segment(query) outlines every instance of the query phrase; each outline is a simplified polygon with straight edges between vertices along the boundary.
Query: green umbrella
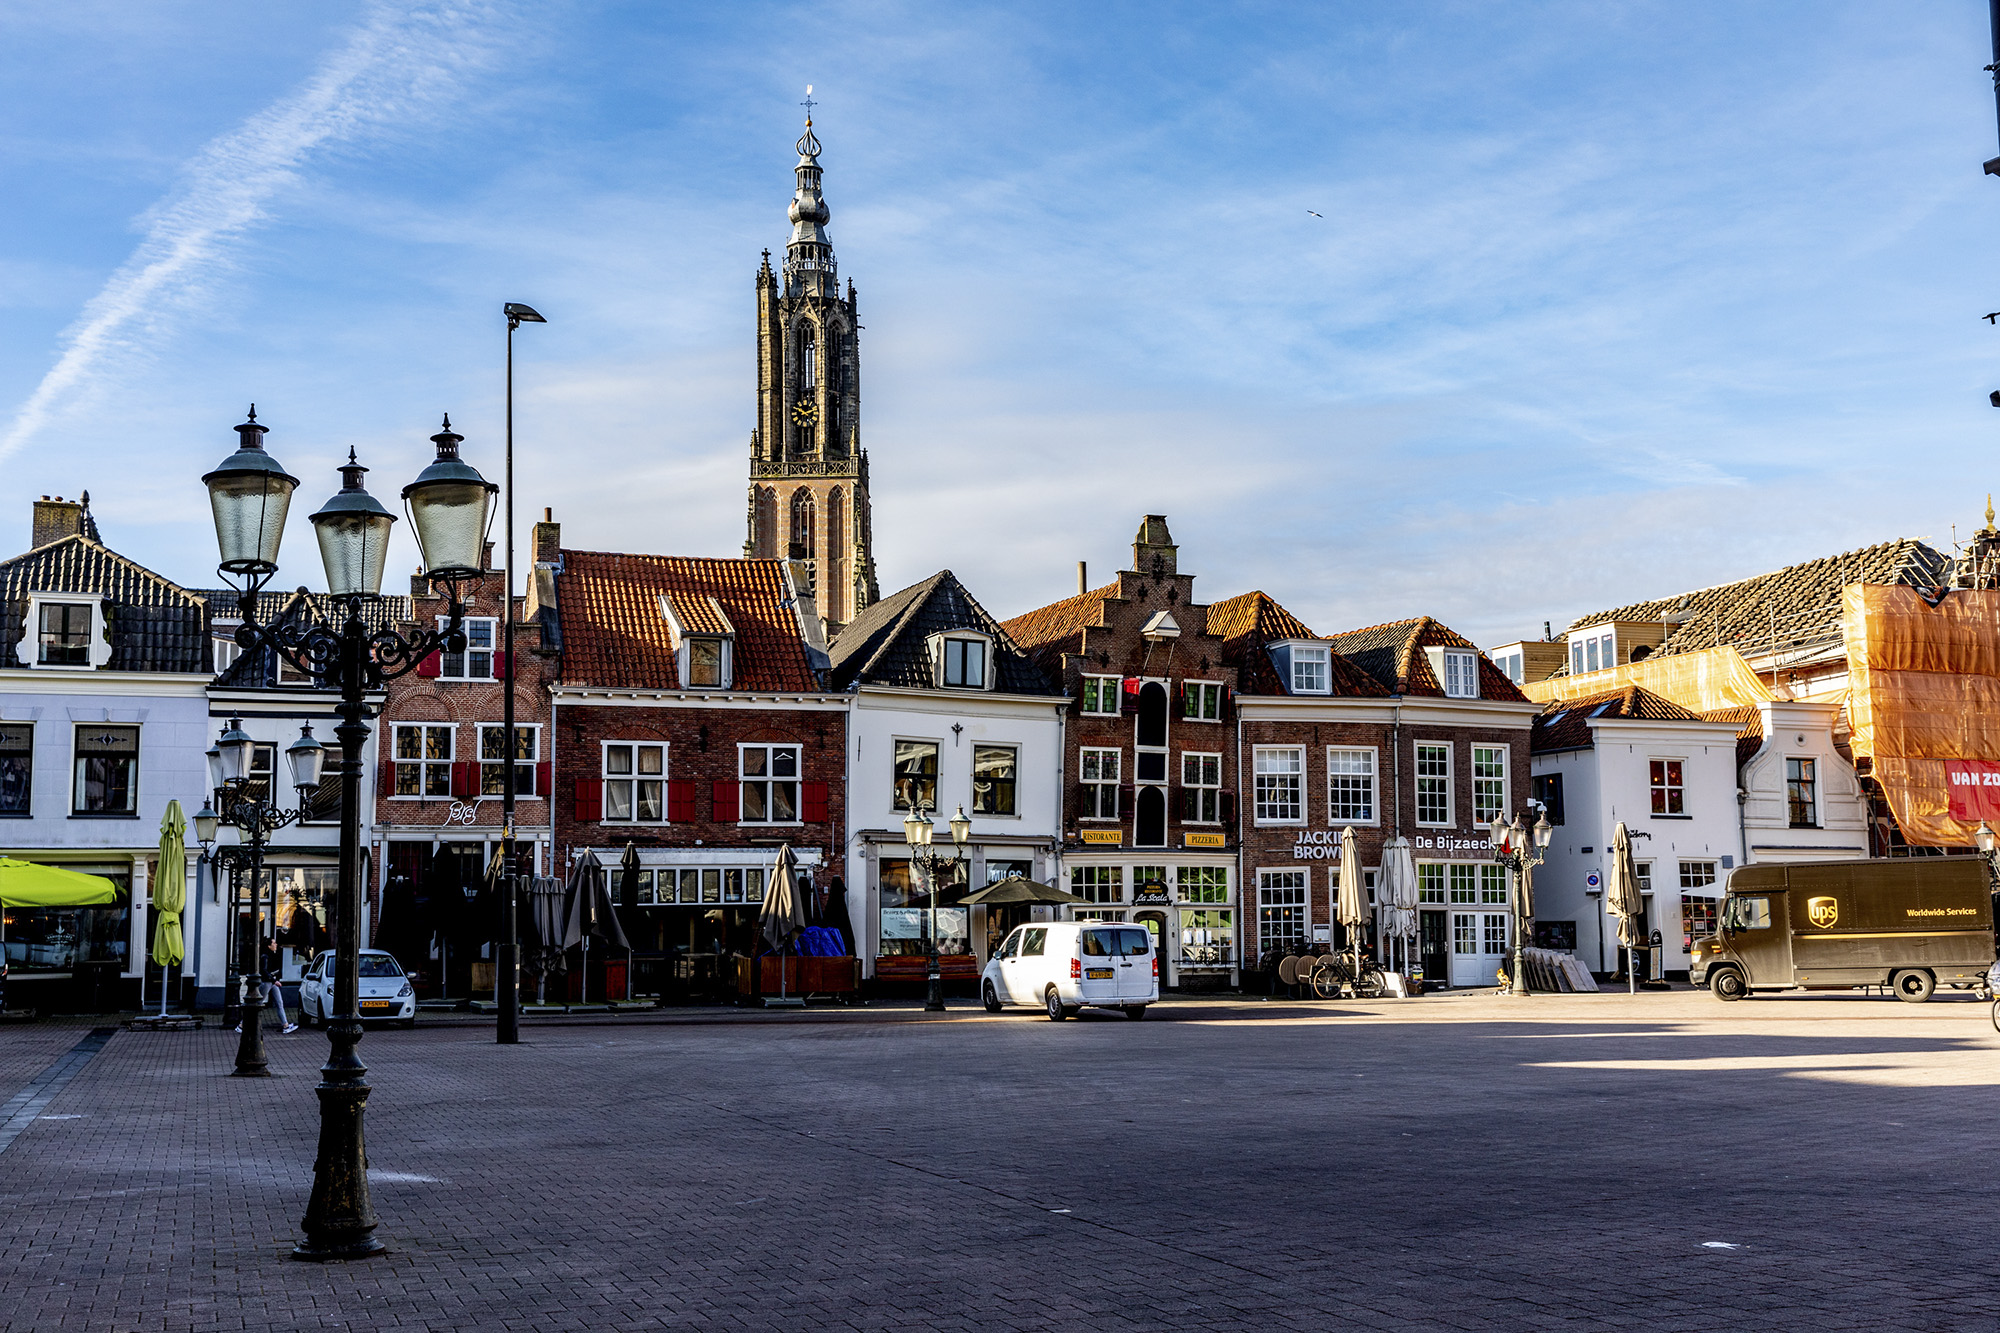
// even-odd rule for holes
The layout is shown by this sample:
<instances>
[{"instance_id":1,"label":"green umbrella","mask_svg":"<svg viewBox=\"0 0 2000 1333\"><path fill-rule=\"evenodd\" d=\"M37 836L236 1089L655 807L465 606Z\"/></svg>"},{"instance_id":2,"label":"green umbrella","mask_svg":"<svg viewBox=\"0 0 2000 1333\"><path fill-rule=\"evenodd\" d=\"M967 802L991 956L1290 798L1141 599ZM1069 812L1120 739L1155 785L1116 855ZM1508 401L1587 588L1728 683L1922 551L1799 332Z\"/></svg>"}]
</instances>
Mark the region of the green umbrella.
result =
<instances>
[{"instance_id":1,"label":"green umbrella","mask_svg":"<svg viewBox=\"0 0 2000 1333\"><path fill-rule=\"evenodd\" d=\"M0 905L15 907L78 907L116 903L118 896L116 885L106 878L0 856Z\"/></svg>"},{"instance_id":2,"label":"green umbrella","mask_svg":"<svg viewBox=\"0 0 2000 1333\"><path fill-rule=\"evenodd\" d=\"M161 836L153 890L153 902L157 915L152 952L153 960L162 967L161 1014L166 1014L168 970L185 956L180 916L186 904L184 836L186 821L179 801L169 800L161 827Z\"/></svg>"}]
</instances>

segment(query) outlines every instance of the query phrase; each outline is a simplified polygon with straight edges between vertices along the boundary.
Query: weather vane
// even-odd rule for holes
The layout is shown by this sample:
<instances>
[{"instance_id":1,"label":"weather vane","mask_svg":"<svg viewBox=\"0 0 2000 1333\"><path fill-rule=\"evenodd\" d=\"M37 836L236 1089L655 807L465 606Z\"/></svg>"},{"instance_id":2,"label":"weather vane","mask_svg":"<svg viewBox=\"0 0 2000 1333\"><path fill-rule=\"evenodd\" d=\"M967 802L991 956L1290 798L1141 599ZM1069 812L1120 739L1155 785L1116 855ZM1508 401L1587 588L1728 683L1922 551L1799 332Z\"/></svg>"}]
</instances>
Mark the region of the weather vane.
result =
<instances>
[{"instance_id":1,"label":"weather vane","mask_svg":"<svg viewBox=\"0 0 2000 1333\"><path fill-rule=\"evenodd\" d=\"M806 99L800 104L807 110L807 124L811 124L812 108L818 104L812 97L813 85L808 85L806 91Z\"/></svg>"}]
</instances>

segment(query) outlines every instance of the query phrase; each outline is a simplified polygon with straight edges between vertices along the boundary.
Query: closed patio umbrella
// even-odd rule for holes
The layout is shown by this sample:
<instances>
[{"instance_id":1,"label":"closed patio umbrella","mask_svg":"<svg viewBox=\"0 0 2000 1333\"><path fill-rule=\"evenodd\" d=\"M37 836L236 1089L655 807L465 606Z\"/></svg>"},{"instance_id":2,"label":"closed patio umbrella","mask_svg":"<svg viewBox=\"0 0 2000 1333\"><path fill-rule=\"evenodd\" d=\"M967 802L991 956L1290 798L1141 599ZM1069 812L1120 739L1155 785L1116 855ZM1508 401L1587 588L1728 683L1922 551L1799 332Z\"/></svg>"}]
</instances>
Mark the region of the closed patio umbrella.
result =
<instances>
[{"instance_id":1,"label":"closed patio umbrella","mask_svg":"<svg viewBox=\"0 0 2000 1333\"><path fill-rule=\"evenodd\" d=\"M1612 844L1613 853L1606 896L1606 907L1619 919L1618 936L1620 945L1625 948L1629 993L1636 993L1636 980L1632 960L1632 947L1637 944L1642 925L1644 906L1638 883L1637 869L1632 853L1630 833L1621 820L1615 826Z\"/></svg>"},{"instance_id":2,"label":"closed patio umbrella","mask_svg":"<svg viewBox=\"0 0 2000 1333\"><path fill-rule=\"evenodd\" d=\"M1343 829L1340 840L1341 856L1338 872L1338 889L1337 912L1340 923L1348 929L1354 952L1355 976L1359 977L1362 945L1362 936L1368 917L1356 830L1350 825Z\"/></svg>"},{"instance_id":3,"label":"closed patio umbrella","mask_svg":"<svg viewBox=\"0 0 2000 1333\"><path fill-rule=\"evenodd\" d=\"M759 919L759 933L772 953L780 954L780 1005L788 1004L786 961L781 952L790 946L807 924L807 912L798 889L796 865L789 844L783 844L777 853ZM753 986L756 965L753 960Z\"/></svg>"},{"instance_id":4,"label":"closed patio umbrella","mask_svg":"<svg viewBox=\"0 0 2000 1333\"><path fill-rule=\"evenodd\" d=\"M628 840L620 865L618 912L622 929L628 940L639 932L640 919L638 898L642 868L635 844ZM627 1000L632 998L632 968L630 960L631 947L628 943Z\"/></svg>"},{"instance_id":5,"label":"closed patio umbrella","mask_svg":"<svg viewBox=\"0 0 2000 1333\"><path fill-rule=\"evenodd\" d=\"M1390 936L1403 942L1402 970L1407 973L1412 942L1417 932L1418 882L1411 845L1406 837L1398 836L1386 846L1377 887L1378 903L1383 904L1385 913L1384 926Z\"/></svg>"},{"instance_id":6,"label":"closed patio umbrella","mask_svg":"<svg viewBox=\"0 0 2000 1333\"><path fill-rule=\"evenodd\" d=\"M586 850L572 869L563 938L564 948L581 944L585 954L585 973L583 998L587 1001L587 962L590 938L595 937L618 949L629 949L629 943L619 923L609 890L605 870L593 851Z\"/></svg>"},{"instance_id":7,"label":"closed patio umbrella","mask_svg":"<svg viewBox=\"0 0 2000 1333\"><path fill-rule=\"evenodd\" d=\"M161 1017L166 1016L168 981L171 968L183 960L184 948L181 915L186 903L185 882L185 817L178 799L169 800L161 827L161 836L153 886L153 902L156 918L151 955L162 968Z\"/></svg>"}]
</instances>

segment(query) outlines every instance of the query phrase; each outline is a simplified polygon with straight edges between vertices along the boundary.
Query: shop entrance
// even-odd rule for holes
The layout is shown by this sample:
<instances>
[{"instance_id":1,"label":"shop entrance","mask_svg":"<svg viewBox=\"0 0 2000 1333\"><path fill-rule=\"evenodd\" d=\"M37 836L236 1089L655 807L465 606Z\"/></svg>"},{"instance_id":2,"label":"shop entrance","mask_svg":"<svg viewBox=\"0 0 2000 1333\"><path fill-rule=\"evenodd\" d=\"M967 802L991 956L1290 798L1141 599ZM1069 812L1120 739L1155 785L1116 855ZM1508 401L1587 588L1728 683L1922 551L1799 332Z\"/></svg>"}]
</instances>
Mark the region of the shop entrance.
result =
<instances>
[{"instance_id":1,"label":"shop entrance","mask_svg":"<svg viewBox=\"0 0 2000 1333\"><path fill-rule=\"evenodd\" d=\"M1453 912L1451 916L1451 983L1454 987L1496 985L1498 972L1507 951L1508 919L1505 913L1485 912Z\"/></svg>"},{"instance_id":2,"label":"shop entrance","mask_svg":"<svg viewBox=\"0 0 2000 1333\"><path fill-rule=\"evenodd\" d=\"M1166 986L1168 978L1166 963L1168 930L1165 913L1158 911L1142 911L1134 914L1133 920L1147 929L1159 966L1158 977L1162 987Z\"/></svg>"},{"instance_id":3,"label":"shop entrance","mask_svg":"<svg viewBox=\"0 0 2000 1333\"><path fill-rule=\"evenodd\" d=\"M1419 959L1428 985L1450 984L1450 962L1448 914L1442 911L1426 910L1419 913Z\"/></svg>"}]
</instances>

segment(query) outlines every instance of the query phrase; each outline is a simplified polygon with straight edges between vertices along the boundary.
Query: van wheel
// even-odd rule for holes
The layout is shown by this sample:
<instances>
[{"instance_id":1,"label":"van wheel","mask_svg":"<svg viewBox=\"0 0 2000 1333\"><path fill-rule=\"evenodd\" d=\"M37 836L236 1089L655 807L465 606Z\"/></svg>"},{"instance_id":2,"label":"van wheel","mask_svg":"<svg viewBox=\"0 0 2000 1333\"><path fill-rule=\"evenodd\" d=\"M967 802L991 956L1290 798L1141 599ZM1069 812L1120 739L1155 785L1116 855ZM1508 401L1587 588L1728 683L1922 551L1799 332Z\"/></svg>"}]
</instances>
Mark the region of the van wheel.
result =
<instances>
[{"instance_id":1,"label":"van wheel","mask_svg":"<svg viewBox=\"0 0 2000 1333\"><path fill-rule=\"evenodd\" d=\"M989 980L982 985L982 999L985 1010L989 1013L998 1013L1002 1011L1002 1005L998 998L993 984Z\"/></svg>"},{"instance_id":2,"label":"van wheel","mask_svg":"<svg viewBox=\"0 0 2000 1333\"><path fill-rule=\"evenodd\" d=\"M1922 1003L1928 1000L1934 991L1934 980L1928 972L1917 970L1907 970L1897 973L1891 980L1891 984L1898 998L1907 1003Z\"/></svg>"},{"instance_id":3,"label":"van wheel","mask_svg":"<svg viewBox=\"0 0 2000 1333\"><path fill-rule=\"evenodd\" d=\"M1123 1011L1127 1018L1134 1021L1142 1020L1146 1013L1146 1006L1142 1005L1123 1006Z\"/></svg>"},{"instance_id":4,"label":"van wheel","mask_svg":"<svg viewBox=\"0 0 2000 1333\"><path fill-rule=\"evenodd\" d=\"M1063 1006L1059 993L1055 987L1051 986L1046 992L1045 999L1047 1013L1050 1020L1059 1022L1069 1016L1069 1011Z\"/></svg>"},{"instance_id":5,"label":"van wheel","mask_svg":"<svg viewBox=\"0 0 2000 1333\"><path fill-rule=\"evenodd\" d=\"M1734 968L1725 967L1711 972L1709 979L1709 989L1719 999L1725 1001L1736 1001L1744 998L1747 990L1742 974Z\"/></svg>"}]
</instances>

